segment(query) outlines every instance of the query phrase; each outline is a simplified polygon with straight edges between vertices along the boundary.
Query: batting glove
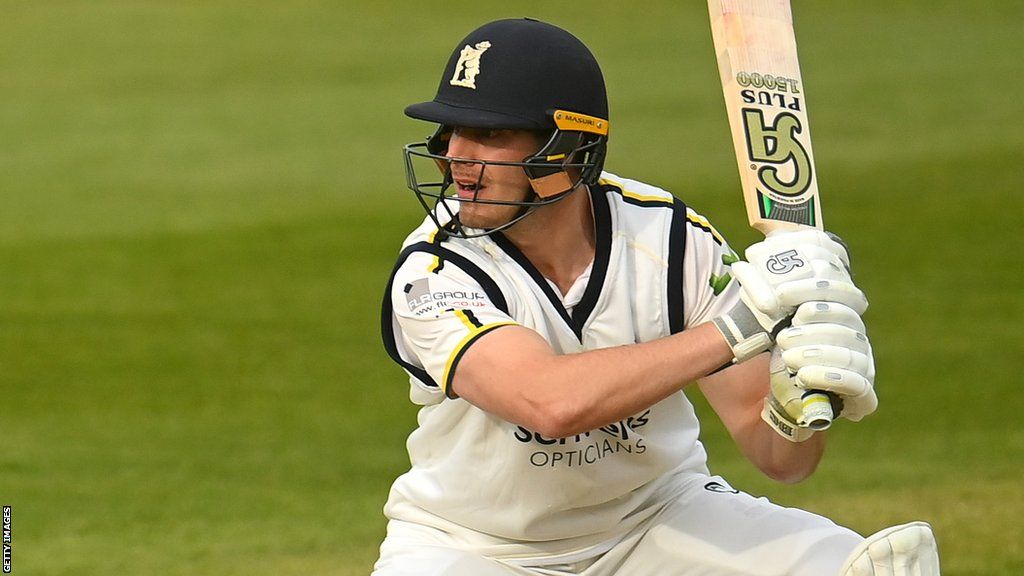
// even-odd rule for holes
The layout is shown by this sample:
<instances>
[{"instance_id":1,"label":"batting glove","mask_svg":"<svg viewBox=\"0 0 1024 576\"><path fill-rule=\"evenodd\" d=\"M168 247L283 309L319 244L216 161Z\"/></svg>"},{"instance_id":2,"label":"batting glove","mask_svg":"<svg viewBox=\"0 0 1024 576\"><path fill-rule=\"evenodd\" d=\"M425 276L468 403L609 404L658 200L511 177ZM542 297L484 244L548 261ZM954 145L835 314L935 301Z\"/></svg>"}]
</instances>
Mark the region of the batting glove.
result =
<instances>
[{"instance_id":1,"label":"batting glove","mask_svg":"<svg viewBox=\"0 0 1024 576\"><path fill-rule=\"evenodd\" d=\"M812 301L839 302L862 315L869 305L862 291L854 285L849 273L849 258L846 248L836 236L819 230L810 230L782 231L771 234L764 241L751 245L745 252L747 262L735 262L731 267L733 274L739 282L747 304L769 318L786 318L802 303Z\"/></svg>"},{"instance_id":2,"label":"batting glove","mask_svg":"<svg viewBox=\"0 0 1024 576\"><path fill-rule=\"evenodd\" d=\"M836 415L856 422L877 409L878 401L874 389L875 367L870 343L864 332L864 325L856 311L844 305L831 302L808 302L799 307L792 319L792 326L779 332L776 342L779 354L787 372L794 376L794 385L804 390L818 390L828 392L839 402L833 402Z\"/></svg>"},{"instance_id":3,"label":"batting glove","mask_svg":"<svg viewBox=\"0 0 1024 576\"><path fill-rule=\"evenodd\" d=\"M748 248L745 253L749 262L736 262L731 265L732 272L740 286L740 302L732 310L713 321L732 349L735 363L741 362L769 349L779 331L789 325L789 319L799 305L809 301L824 301L841 303L859 314L867 309L867 301L863 293L853 283L849 273L849 259L845 247L836 237L820 230L807 230L779 232Z\"/></svg>"},{"instance_id":4,"label":"batting glove","mask_svg":"<svg viewBox=\"0 0 1024 576\"><path fill-rule=\"evenodd\" d=\"M782 352L777 347L772 349L770 364L770 387L761 414L763 420L782 437L792 442L803 442L814 434L815 430L797 425L803 414L803 396L807 391L799 386L796 379L787 369L782 359Z\"/></svg>"}]
</instances>

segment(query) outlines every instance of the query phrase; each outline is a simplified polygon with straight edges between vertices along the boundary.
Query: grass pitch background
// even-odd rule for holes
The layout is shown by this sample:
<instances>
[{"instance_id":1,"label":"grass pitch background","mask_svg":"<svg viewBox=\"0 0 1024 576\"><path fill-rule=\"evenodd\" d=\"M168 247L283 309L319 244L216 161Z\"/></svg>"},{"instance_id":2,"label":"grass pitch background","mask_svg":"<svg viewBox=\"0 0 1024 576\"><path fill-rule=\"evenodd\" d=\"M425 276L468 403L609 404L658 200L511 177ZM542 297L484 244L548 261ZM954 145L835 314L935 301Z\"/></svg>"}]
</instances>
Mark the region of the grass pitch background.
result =
<instances>
[{"instance_id":1,"label":"grass pitch background","mask_svg":"<svg viewBox=\"0 0 1024 576\"><path fill-rule=\"evenodd\" d=\"M711 218L738 248L757 239L745 222L703 3L594 1L571 11L543 2L267 2L0 2L0 503L13 506L14 574L367 574L384 530L381 508L391 480L407 466L403 442L415 418L400 371L385 358L376 332L379 296L402 236L423 216L403 181L399 147L431 130L401 115L403 105L431 97L448 52L467 31L490 18L531 15L568 27L590 45L605 69L612 107L611 170L668 187ZM1020 53L1024 7L1018 2L797 2L797 29L827 224L851 244L858 278L873 302L867 318L877 357L880 412L858 425L840 422L818 475L796 487L772 485L745 463L701 403L712 467L742 489L819 512L866 533L896 522L924 518L937 528L946 575L995 575L1024 573L1024 435L1019 381L1024 338L1022 234L1024 143Z\"/></svg>"}]
</instances>

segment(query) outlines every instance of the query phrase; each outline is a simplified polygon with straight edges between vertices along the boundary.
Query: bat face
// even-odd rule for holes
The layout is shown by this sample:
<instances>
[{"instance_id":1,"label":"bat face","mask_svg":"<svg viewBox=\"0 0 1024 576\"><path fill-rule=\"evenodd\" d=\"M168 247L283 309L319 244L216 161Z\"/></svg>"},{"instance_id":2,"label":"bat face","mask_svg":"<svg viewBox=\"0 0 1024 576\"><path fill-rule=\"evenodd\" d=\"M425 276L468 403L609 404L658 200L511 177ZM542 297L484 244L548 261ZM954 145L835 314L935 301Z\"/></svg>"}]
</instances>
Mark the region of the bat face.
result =
<instances>
[{"instance_id":1,"label":"bat face","mask_svg":"<svg viewBox=\"0 0 1024 576\"><path fill-rule=\"evenodd\" d=\"M810 141L806 125L806 114L801 114L802 98L800 92L788 94L770 91L765 87L740 89L740 96L745 105L741 109L743 128L750 170L756 174L755 187L759 218L784 221L816 227L819 219L816 213L817 187L810 150ZM790 90L799 90L799 80L789 80Z\"/></svg>"},{"instance_id":2,"label":"bat face","mask_svg":"<svg viewBox=\"0 0 1024 576\"><path fill-rule=\"evenodd\" d=\"M766 234L785 228L823 227L808 123L789 0L708 0L712 31L747 212L751 226ZM820 391L808 391L803 398L802 426L818 430L829 428L833 418L830 398Z\"/></svg>"},{"instance_id":3,"label":"bat face","mask_svg":"<svg viewBox=\"0 0 1024 576\"><path fill-rule=\"evenodd\" d=\"M713 35L747 211L751 225L764 233L777 229L807 226L822 228L821 213L806 108L789 3L784 0L709 0Z\"/></svg>"}]
</instances>

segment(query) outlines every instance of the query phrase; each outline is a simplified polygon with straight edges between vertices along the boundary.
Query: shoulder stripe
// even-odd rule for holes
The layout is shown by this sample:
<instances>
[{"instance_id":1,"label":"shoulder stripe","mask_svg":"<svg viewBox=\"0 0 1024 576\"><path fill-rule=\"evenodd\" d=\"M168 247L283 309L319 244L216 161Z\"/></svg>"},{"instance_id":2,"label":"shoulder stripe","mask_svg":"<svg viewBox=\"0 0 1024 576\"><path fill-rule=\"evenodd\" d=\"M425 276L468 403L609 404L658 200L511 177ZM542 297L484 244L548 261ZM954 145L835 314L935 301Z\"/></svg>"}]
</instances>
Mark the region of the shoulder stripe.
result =
<instances>
[{"instance_id":1,"label":"shoulder stripe","mask_svg":"<svg viewBox=\"0 0 1024 576\"><path fill-rule=\"evenodd\" d=\"M707 219L689 210L687 214L687 219L691 224L700 229L711 234L717 244L724 245L725 241L721 235L710 223Z\"/></svg>"},{"instance_id":2,"label":"shoulder stripe","mask_svg":"<svg viewBox=\"0 0 1024 576\"><path fill-rule=\"evenodd\" d=\"M469 311L459 310L455 312L464 323L469 323L471 328L469 333L463 338L453 350L445 366L442 381L442 389L448 398L455 398L458 396L452 391L451 384L455 369L467 349L482 336L498 328L517 324L513 322L502 322L485 325L481 325Z\"/></svg>"},{"instance_id":3,"label":"shoulder stripe","mask_svg":"<svg viewBox=\"0 0 1024 576\"><path fill-rule=\"evenodd\" d=\"M691 212L686 215L686 220L695 226L694 227L708 233L715 239L715 243L721 246L725 246L725 240L719 232L711 224L706 217Z\"/></svg>"},{"instance_id":4,"label":"shoulder stripe","mask_svg":"<svg viewBox=\"0 0 1024 576\"><path fill-rule=\"evenodd\" d=\"M476 264L466 257L440 245L421 242L409 246L400 254L391 278L397 270L411 254L418 252L428 253L433 255L443 262L450 262L478 282L495 305L504 312L509 313L509 308L505 296L494 280Z\"/></svg>"},{"instance_id":5,"label":"shoulder stripe","mask_svg":"<svg viewBox=\"0 0 1024 576\"><path fill-rule=\"evenodd\" d=\"M609 189L622 196L624 202L633 205L645 207L663 207L672 206L674 199L670 194L662 195L642 194L635 191L626 189L623 185L617 182L609 180L601 179L599 183Z\"/></svg>"},{"instance_id":6,"label":"shoulder stripe","mask_svg":"<svg viewBox=\"0 0 1024 576\"><path fill-rule=\"evenodd\" d=\"M434 230L428 237L427 243L434 246L438 246L442 243L449 239L449 235L452 230L454 223L450 221L443 229L439 228ZM436 274L443 269L445 261L443 255L438 252L428 267L428 272Z\"/></svg>"},{"instance_id":7,"label":"shoulder stripe","mask_svg":"<svg viewBox=\"0 0 1024 576\"><path fill-rule=\"evenodd\" d=\"M669 262L667 273L666 299L670 334L682 332L685 326L684 277L684 261L686 249L688 214L689 210L681 200L676 199L673 205L673 212L670 227L668 252Z\"/></svg>"},{"instance_id":8,"label":"shoulder stripe","mask_svg":"<svg viewBox=\"0 0 1024 576\"><path fill-rule=\"evenodd\" d=\"M641 203L647 204L648 203L653 203L663 205L671 205L672 200L658 196L642 195L632 191L623 189L622 194L625 198L635 200Z\"/></svg>"},{"instance_id":9,"label":"shoulder stripe","mask_svg":"<svg viewBox=\"0 0 1024 576\"><path fill-rule=\"evenodd\" d=\"M467 327L471 331L482 327L481 323L470 310L456 310L455 314Z\"/></svg>"},{"instance_id":10,"label":"shoulder stripe","mask_svg":"<svg viewBox=\"0 0 1024 576\"><path fill-rule=\"evenodd\" d=\"M421 252L428 253L451 262L478 282L496 307L505 312L509 312L507 301L496 282L485 273L482 269L467 258L435 243L421 242L409 246L400 253L386 287L381 308L381 335L384 347L390 358L425 386L436 388L440 387L426 371L405 359L400 352L394 327L394 317L391 302L391 296L396 272L413 253Z\"/></svg>"}]
</instances>

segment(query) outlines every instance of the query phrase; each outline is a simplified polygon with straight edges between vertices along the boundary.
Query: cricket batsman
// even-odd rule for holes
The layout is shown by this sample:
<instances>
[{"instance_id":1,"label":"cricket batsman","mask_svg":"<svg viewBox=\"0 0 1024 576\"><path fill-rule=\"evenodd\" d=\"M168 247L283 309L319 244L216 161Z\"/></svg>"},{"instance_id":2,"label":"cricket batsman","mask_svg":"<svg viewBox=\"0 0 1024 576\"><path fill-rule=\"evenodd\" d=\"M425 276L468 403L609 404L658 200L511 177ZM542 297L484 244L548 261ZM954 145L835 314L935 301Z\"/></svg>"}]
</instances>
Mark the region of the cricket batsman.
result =
<instances>
[{"instance_id":1,"label":"cricket batsman","mask_svg":"<svg viewBox=\"0 0 1024 576\"><path fill-rule=\"evenodd\" d=\"M698 576L938 576L936 541L923 521L887 528L867 538L822 516L749 495L709 471L695 411L682 390L695 382L746 457L769 478L796 483L812 474L824 454L827 433L800 425L803 391L826 391L838 418L858 422L877 408L872 352L861 317L868 302L850 277L847 249L820 230L777 233L747 249L744 263L708 219L664 189L603 171L611 131L604 79L595 57L580 40L561 28L531 19L508 19L483 24L458 43L445 65L434 100L407 106L406 115L434 124L433 136L404 148L408 184L428 216L405 240L384 294L381 328L386 351L408 375L411 401L422 407L407 446L412 467L394 482L384 510L389 522L374 576Z\"/></svg>"}]
</instances>

